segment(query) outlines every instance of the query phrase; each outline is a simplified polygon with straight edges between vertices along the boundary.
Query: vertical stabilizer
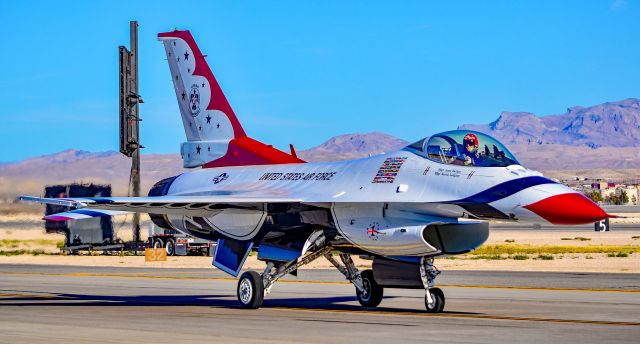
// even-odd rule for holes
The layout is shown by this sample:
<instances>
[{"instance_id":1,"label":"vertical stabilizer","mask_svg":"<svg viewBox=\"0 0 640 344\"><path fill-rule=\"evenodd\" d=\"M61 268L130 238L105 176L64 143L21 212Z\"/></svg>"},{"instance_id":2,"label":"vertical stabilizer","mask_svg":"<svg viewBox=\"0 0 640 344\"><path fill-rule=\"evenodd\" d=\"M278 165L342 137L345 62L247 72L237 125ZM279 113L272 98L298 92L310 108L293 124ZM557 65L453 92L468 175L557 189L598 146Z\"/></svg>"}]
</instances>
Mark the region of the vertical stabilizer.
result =
<instances>
[{"instance_id":1,"label":"vertical stabilizer","mask_svg":"<svg viewBox=\"0 0 640 344\"><path fill-rule=\"evenodd\" d=\"M246 136L244 131L215 78L205 59L189 31L174 31L158 34L159 40L163 41L184 126L188 141L227 140Z\"/></svg>"},{"instance_id":2,"label":"vertical stabilizer","mask_svg":"<svg viewBox=\"0 0 640 344\"><path fill-rule=\"evenodd\" d=\"M285 163L298 163L304 161L248 137L223 93L208 64L189 31L176 30L158 34L158 38L164 45L187 139L181 146L184 167L209 167Z\"/></svg>"}]
</instances>

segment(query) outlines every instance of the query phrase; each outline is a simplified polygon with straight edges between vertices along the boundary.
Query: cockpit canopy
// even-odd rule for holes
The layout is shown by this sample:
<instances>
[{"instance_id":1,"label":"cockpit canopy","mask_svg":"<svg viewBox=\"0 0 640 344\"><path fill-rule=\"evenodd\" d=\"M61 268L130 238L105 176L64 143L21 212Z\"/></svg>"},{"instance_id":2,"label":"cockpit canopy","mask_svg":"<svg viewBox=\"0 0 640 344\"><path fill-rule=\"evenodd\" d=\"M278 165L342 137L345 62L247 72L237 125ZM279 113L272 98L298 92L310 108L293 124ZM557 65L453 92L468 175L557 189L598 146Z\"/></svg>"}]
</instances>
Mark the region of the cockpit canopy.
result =
<instances>
[{"instance_id":1,"label":"cockpit canopy","mask_svg":"<svg viewBox=\"0 0 640 344\"><path fill-rule=\"evenodd\" d=\"M419 141L409 146L408 148L414 150L419 154L429 159L440 163L454 165L484 167L505 167L510 165L519 164L516 158L505 146L495 139L485 134L479 132L466 130L455 130L437 134Z\"/></svg>"}]
</instances>

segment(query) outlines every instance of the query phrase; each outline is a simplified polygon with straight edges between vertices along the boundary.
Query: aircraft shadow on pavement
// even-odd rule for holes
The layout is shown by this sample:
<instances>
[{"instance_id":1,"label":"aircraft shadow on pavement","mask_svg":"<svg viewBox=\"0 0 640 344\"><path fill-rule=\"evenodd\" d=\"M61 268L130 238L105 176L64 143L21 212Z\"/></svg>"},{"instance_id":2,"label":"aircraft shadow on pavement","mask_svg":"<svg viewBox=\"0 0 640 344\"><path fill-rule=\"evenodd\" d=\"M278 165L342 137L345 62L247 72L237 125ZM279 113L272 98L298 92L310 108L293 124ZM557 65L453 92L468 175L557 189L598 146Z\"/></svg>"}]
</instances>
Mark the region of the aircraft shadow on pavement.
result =
<instances>
[{"instance_id":1,"label":"aircraft shadow on pavement","mask_svg":"<svg viewBox=\"0 0 640 344\"><path fill-rule=\"evenodd\" d=\"M190 306L232 308L239 309L238 301L229 297L229 295L141 295L123 296L101 295L67 294L58 294L44 297L40 295L17 294L17 296L0 298L0 306L43 307L58 307L62 306L75 307L93 307L97 306L116 307L139 306L155 307L160 306ZM364 312L374 310L378 313L390 312L412 314L425 312L423 310L385 307L365 308L358 305L354 296L337 296L335 297L299 298L279 299L268 299L264 301L262 309L281 309L341 311ZM483 314L470 312L444 312L448 314ZM388 300L396 297L384 297L383 303Z\"/></svg>"},{"instance_id":2,"label":"aircraft shadow on pavement","mask_svg":"<svg viewBox=\"0 0 640 344\"><path fill-rule=\"evenodd\" d=\"M397 297L391 296L383 297L382 305L374 308L364 308L357 303L355 297L351 296L345 297L311 298L268 299L264 301L262 308L288 308L304 310L304 309L315 310L340 311L362 312L371 311L378 313L382 313L387 312L396 314L403 313L409 314L424 313L425 311L421 309L414 309L400 308L384 307L385 299L386 301ZM484 313L466 312L445 311L446 314L459 314L480 315ZM351 302L351 304L346 304L343 302Z\"/></svg>"}]
</instances>

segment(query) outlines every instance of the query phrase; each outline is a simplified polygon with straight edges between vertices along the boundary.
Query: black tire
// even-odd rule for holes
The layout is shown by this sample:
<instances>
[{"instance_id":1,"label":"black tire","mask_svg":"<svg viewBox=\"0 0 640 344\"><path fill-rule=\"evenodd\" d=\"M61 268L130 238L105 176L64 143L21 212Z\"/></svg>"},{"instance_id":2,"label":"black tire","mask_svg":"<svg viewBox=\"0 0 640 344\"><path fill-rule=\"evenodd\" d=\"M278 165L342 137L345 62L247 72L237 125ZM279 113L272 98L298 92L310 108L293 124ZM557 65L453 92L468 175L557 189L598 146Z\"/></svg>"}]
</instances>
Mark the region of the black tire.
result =
<instances>
[{"instance_id":1,"label":"black tire","mask_svg":"<svg viewBox=\"0 0 640 344\"><path fill-rule=\"evenodd\" d=\"M175 248L176 248L175 244L175 240L172 238L168 238L166 241L164 246L166 250L167 254L167 256L174 256L175 254Z\"/></svg>"},{"instance_id":2,"label":"black tire","mask_svg":"<svg viewBox=\"0 0 640 344\"><path fill-rule=\"evenodd\" d=\"M257 309L262 305L264 298L264 284L261 275L254 271L248 271L243 273L238 281L237 290L237 298L242 308L251 309Z\"/></svg>"},{"instance_id":3,"label":"black tire","mask_svg":"<svg viewBox=\"0 0 640 344\"><path fill-rule=\"evenodd\" d=\"M164 243L162 239L160 238L155 238L153 241L152 249L153 248L164 248Z\"/></svg>"},{"instance_id":4,"label":"black tire","mask_svg":"<svg viewBox=\"0 0 640 344\"><path fill-rule=\"evenodd\" d=\"M363 292L359 291L356 287L356 295L359 302L363 307L375 307L379 305L382 300L383 296L383 288L375 281L372 270L365 270L360 274L365 291Z\"/></svg>"},{"instance_id":5,"label":"black tire","mask_svg":"<svg viewBox=\"0 0 640 344\"><path fill-rule=\"evenodd\" d=\"M432 304L429 304L425 294L425 305L427 313L439 313L443 312L445 304L445 298L444 294L442 290L438 288L429 289L433 302Z\"/></svg>"}]
</instances>

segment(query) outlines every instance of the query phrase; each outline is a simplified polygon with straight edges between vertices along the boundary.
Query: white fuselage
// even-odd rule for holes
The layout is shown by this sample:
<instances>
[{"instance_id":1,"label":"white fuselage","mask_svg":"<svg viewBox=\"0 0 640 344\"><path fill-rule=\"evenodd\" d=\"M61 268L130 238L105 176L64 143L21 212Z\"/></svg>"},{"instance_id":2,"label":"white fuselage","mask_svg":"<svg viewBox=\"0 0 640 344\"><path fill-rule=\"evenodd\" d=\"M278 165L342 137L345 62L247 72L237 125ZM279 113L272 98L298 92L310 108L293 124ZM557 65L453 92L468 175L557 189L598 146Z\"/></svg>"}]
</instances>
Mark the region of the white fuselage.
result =
<instances>
[{"instance_id":1,"label":"white fuselage","mask_svg":"<svg viewBox=\"0 0 640 344\"><path fill-rule=\"evenodd\" d=\"M296 200L319 207L331 209L332 220L339 232L354 245L377 254L390 255L424 255L438 251L424 239L425 228L430 224L457 224L463 217L472 218L478 217L456 201L463 200L505 182L530 177L539 177L540 173L515 165L507 167L477 167L440 164L406 150L401 150L356 160L333 162L229 167L203 169L182 174L175 179L168 190L168 195L185 196L203 196L226 195L237 197L271 196ZM490 208L508 219L545 221L522 206L546 197L557 188L564 192L575 192L561 185L551 182L546 184L523 188L489 203ZM228 237L240 239L249 238L257 233L264 220L260 211L235 212L226 214L218 214L206 222ZM216 218L226 223L241 223L245 221L247 225L230 226L216 225ZM174 216L171 221L188 227L188 221ZM197 230L189 233L197 236Z\"/></svg>"},{"instance_id":2,"label":"white fuselage","mask_svg":"<svg viewBox=\"0 0 640 344\"><path fill-rule=\"evenodd\" d=\"M386 203L445 203L474 195L496 185L510 180L532 176L541 176L539 172L529 170L517 165L506 167L483 167L444 165L427 159L408 151L398 151L356 160L332 162L211 168L184 173L173 182L169 190L168 195L212 195L221 194L237 196L274 195L318 203L348 202L359 203L379 202ZM523 205L522 196L510 204L500 203L500 210L511 211L518 204ZM403 158L396 171L384 165L387 159ZM534 213L528 214L520 210L518 216L538 220ZM575 192L556 183L548 185L554 188L563 188L567 192ZM375 178L380 174L387 174L385 179ZM446 211L438 215L449 216L454 215ZM531 199L536 198L530 196L524 198Z\"/></svg>"}]
</instances>

